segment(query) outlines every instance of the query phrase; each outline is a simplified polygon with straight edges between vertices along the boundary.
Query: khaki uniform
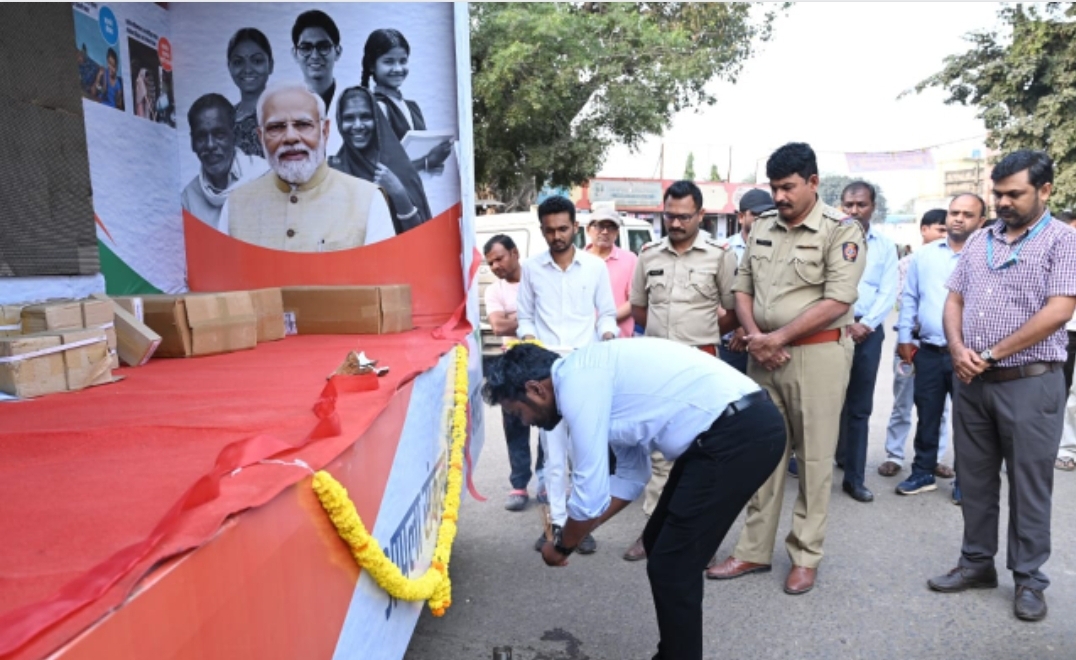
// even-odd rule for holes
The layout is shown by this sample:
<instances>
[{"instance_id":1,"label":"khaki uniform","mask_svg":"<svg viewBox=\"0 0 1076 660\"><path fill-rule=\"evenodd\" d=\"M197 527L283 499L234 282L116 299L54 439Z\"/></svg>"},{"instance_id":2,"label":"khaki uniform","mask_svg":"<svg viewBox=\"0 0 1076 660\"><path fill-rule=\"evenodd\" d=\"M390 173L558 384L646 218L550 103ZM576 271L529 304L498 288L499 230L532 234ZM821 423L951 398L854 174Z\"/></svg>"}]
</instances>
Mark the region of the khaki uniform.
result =
<instances>
[{"instance_id":1,"label":"khaki uniform","mask_svg":"<svg viewBox=\"0 0 1076 660\"><path fill-rule=\"evenodd\" d=\"M853 342L842 331L840 341L785 347L791 359L772 373L750 358L747 374L766 389L784 417L789 442L778 468L748 503L745 525L732 556L743 561L770 565L781 510L789 451L795 450L799 466L798 495L794 507L792 529L786 539L786 548L794 565L815 569L822 560L835 450L839 433L840 417L854 351ZM857 286L866 264L864 233L859 223L819 201L800 225L789 228L774 210L755 221L733 290L752 295L754 319L763 332L771 332L788 324L820 300L830 299L849 304L848 311L829 325L829 329L841 329L853 322L853 304L857 298Z\"/></svg>"},{"instance_id":2,"label":"khaki uniform","mask_svg":"<svg viewBox=\"0 0 1076 660\"><path fill-rule=\"evenodd\" d=\"M682 254L676 253L667 238L647 244L640 252L634 273L629 301L632 305L647 308L646 336L663 338L693 346L709 346L713 348L722 341L719 326L718 307L734 310L735 300L732 289L737 266L736 256L725 241L716 240L700 232L692 246ZM656 506L673 464L656 451L651 454L652 476L646 487L643 511L648 518Z\"/></svg>"}]
</instances>

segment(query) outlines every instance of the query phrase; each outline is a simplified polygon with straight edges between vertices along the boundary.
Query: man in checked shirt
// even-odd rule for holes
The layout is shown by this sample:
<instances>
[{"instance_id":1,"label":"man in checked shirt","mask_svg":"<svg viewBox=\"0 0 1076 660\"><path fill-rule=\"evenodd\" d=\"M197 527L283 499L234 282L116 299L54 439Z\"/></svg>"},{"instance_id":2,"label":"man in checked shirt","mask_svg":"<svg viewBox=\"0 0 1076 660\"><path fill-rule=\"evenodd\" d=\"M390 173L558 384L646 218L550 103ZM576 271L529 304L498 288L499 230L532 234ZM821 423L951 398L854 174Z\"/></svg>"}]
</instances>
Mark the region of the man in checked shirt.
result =
<instances>
[{"instance_id":1,"label":"man in checked shirt","mask_svg":"<svg viewBox=\"0 0 1076 660\"><path fill-rule=\"evenodd\" d=\"M1050 582L1040 569L1049 556L1053 466L1062 430L1065 399L1063 365L1066 358L1066 334L1063 328L1076 308L1076 231L1052 219L1046 204L1052 190L1053 164L1045 152L1022 150L1007 155L992 171L993 195L1001 222L970 237L948 282L949 293L944 310L944 326L956 378L953 397L955 457L963 495L964 534L959 565L947 574L928 580L929 587L939 593L998 587L994 558L998 548L1000 469L1004 458L1009 481L1008 567L1016 584L1014 612L1021 620L1038 621L1048 614L1043 592Z\"/></svg>"}]
</instances>

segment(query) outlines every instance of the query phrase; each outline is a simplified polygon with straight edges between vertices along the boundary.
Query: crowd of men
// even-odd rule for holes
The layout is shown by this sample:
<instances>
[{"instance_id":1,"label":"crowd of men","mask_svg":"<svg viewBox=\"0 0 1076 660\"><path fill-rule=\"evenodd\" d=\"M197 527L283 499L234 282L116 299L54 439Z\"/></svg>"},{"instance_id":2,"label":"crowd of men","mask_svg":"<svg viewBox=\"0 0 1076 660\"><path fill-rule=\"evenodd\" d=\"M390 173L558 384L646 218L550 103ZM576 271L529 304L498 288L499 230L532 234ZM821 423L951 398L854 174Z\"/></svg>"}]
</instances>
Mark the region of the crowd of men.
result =
<instances>
[{"instance_id":1,"label":"crowd of men","mask_svg":"<svg viewBox=\"0 0 1076 660\"><path fill-rule=\"evenodd\" d=\"M818 163L808 144L790 143L773 152L766 165L771 190L745 193L739 204L740 232L727 241L702 232L702 195L695 183L679 180L664 191L664 238L644 246L637 258L614 244L622 220L612 211L591 213L585 250L572 244L578 227L573 203L559 196L541 203L537 213L549 250L523 262L511 237L496 235L483 248L497 281L484 295L494 333L541 343L510 348L487 372L486 399L502 406L511 467L510 511L526 507L531 470L530 426L540 426L537 498L550 506L555 538L535 544L548 565L563 565L571 553L596 551L593 530L644 492L644 530L623 556L630 561L646 559L661 637L656 658L701 658L702 577L723 581L770 570L787 476L798 477L798 490L785 547L792 564L783 591L797 596L813 589L823 557L834 464L843 470L842 490L859 503L874 500L865 482L868 429L888 316L899 305L892 408L880 476L893 477L902 472L913 403L917 413L913 461L895 492L908 497L935 489L938 478L954 478L952 501L963 506L963 540L956 568L927 582L932 591L949 592L995 587L1002 465L1009 481L1008 566L1015 581L1014 613L1022 621L1044 619L1053 471L1076 468L1076 432L1064 428L1076 333L1064 331L1076 311L1076 231L1048 211L1054 167L1044 152L1019 151L1006 155L991 171L997 220L988 224L986 202L974 193L962 193L922 218L923 248L899 260L897 247L871 224L877 191L867 182L853 182L842 191L840 211L818 198ZM730 557L718 559L716 549L746 504L746 521ZM955 467L939 462L951 443Z\"/></svg>"}]
</instances>

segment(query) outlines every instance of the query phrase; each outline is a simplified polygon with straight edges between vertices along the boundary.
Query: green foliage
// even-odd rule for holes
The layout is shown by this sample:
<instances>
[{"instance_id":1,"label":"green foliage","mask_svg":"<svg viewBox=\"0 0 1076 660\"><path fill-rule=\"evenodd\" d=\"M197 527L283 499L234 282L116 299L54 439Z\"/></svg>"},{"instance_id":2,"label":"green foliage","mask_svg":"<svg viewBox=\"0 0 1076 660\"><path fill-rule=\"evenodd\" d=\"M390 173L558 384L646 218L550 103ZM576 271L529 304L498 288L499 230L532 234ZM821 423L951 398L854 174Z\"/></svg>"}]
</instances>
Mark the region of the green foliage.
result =
<instances>
[{"instance_id":1,"label":"green foliage","mask_svg":"<svg viewBox=\"0 0 1076 660\"><path fill-rule=\"evenodd\" d=\"M820 177L818 192L820 199L831 206L841 209L841 195L845 187L854 181L864 181L874 187L876 192L875 211L871 221L877 223L884 222L888 212L887 201L880 185L867 179L857 178L841 175L824 175Z\"/></svg>"},{"instance_id":2,"label":"green foliage","mask_svg":"<svg viewBox=\"0 0 1076 660\"><path fill-rule=\"evenodd\" d=\"M734 81L742 66L758 44L769 39L775 9L754 20L751 3L673 3L641 2L633 3L470 3L476 183L513 207L525 206L543 186L571 187L597 174L611 145L618 142L636 148L646 136L664 132L676 111L717 101L705 88L714 78Z\"/></svg>"},{"instance_id":3,"label":"green foliage","mask_svg":"<svg viewBox=\"0 0 1076 660\"><path fill-rule=\"evenodd\" d=\"M714 182L721 182L722 180L716 165L712 163L708 180Z\"/></svg>"},{"instance_id":4,"label":"green foliage","mask_svg":"<svg viewBox=\"0 0 1076 660\"><path fill-rule=\"evenodd\" d=\"M689 152L686 162L683 177L684 180L690 181L694 181L696 175L694 167L694 157L693 152Z\"/></svg>"},{"instance_id":5,"label":"green foliage","mask_svg":"<svg viewBox=\"0 0 1076 660\"><path fill-rule=\"evenodd\" d=\"M1019 3L1001 8L998 18L1012 37L1000 35L997 30L973 32L965 37L972 47L967 52L946 58L943 70L916 85L916 92L931 87L944 88L948 94L946 103L976 106L988 130L987 146L1006 152L1022 148L1046 150L1055 162L1055 190L1051 205L1058 208L1076 206L1076 114L1073 110L1076 99L1076 21L1076 8L1070 3L1049 3L1037 5Z\"/></svg>"}]
</instances>

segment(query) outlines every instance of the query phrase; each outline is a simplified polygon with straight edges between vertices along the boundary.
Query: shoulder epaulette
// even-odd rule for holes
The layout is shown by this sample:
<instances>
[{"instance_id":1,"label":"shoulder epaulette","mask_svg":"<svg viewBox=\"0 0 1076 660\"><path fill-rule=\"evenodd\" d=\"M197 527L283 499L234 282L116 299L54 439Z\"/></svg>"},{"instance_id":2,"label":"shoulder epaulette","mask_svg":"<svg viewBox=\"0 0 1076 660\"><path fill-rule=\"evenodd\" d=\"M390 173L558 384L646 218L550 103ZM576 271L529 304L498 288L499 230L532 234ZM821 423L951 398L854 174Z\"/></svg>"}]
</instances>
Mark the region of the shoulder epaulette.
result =
<instances>
[{"instance_id":1,"label":"shoulder epaulette","mask_svg":"<svg viewBox=\"0 0 1076 660\"><path fill-rule=\"evenodd\" d=\"M777 217L778 213L777 209L775 208L758 215L758 218L768 219Z\"/></svg>"},{"instance_id":2,"label":"shoulder epaulette","mask_svg":"<svg viewBox=\"0 0 1076 660\"><path fill-rule=\"evenodd\" d=\"M662 243L662 239L658 239L647 243L643 245L640 249L640 254L650 249L658 246Z\"/></svg>"},{"instance_id":3,"label":"shoulder epaulette","mask_svg":"<svg viewBox=\"0 0 1076 660\"><path fill-rule=\"evenodd\" d=\"M703 240L710 245L726 251L730 249L730 246L727 239L718 239L708 236Z\"/></svg>"},{"instance_id":4,"label":"shoulder epaulette","mask_svg":"<svg viewBox=\"0 0 1076 660\"><path fill-rule=\"evenodd\" d=\"M852 217L840 210L823 203L822 216L829 219L840 222L847 220L855 221Z\"/></svg>"}]
</instances>

